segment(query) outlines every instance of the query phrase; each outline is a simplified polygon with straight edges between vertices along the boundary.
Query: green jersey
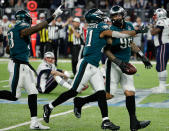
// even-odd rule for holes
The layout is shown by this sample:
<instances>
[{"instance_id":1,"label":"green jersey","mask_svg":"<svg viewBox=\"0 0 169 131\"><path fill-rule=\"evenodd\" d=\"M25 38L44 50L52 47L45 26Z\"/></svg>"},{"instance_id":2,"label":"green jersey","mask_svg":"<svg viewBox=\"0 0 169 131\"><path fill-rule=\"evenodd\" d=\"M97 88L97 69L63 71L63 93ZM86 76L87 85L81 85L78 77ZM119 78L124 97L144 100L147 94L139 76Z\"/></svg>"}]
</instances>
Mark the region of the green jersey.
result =
<instances>
[{"instance_id":1,"label":"green jersey","mask_svg":"<svg viewBox=\"0 0 169 131\"><path fill-rule=\"evenodd\" d=\"M130 43L132 43L133 39L133 37L128 37L130 38L113 38L113 42L112 44L111 51L116 57L125 62L129 62L131 54L131 48ZM124 28L120 28L112 25L110 28L110 30L118 31L129 30L134 30L134 28L132 24L128 22L125 22L124 24Z\"/></svg>"},{"instance_id":2,"label":"green jersey","mask_svg":"<svg viewBox=\"0 0 169 131\"><path fill-rule=\"evenodd\" d=\"M16 59L21 61L28 62L29 57L29 53L30 49L29 46L30 42L30 38L29 36L22 38L20 36L20 31L24 29L29 27L29 24L21 22L20 22L16 24L13 28L8 31L8 37L10 49L10 56L12 59Z\"/></svg>"},{"instance_id":3,"label":"green jersey","mask_svg":"<svg viewBox=\"0 0 169 131\"><path fill-rule=\"evenodd\" d=\"M99 63L101 59L102 53L102 48L106 45L106 41L105 39L101 39L100 37L100 33L105 30L108 30L109 28L110 27L106 24L102 22L101 22L97 24L88 25L86 41L85 47L83 53L84 60L85 60L89 63L97 67L99 66Z\"/></svg>"}]
</instances>

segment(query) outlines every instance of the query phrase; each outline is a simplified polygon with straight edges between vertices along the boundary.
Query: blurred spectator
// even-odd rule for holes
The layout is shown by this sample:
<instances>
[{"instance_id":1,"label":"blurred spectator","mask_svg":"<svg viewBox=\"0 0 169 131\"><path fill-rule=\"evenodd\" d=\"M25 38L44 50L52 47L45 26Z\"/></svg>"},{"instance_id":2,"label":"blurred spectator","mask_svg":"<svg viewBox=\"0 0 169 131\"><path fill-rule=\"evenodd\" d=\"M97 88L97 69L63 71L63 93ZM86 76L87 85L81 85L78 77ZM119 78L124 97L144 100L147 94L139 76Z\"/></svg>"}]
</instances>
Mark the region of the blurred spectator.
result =
<instances>
[{"instance_id":1,"label":"blurred spectator","mask_svg":"<svg viewBox=\"0 0 169 131\"><path fill-rule=\"evenodd\" d=\"M143 52L143 44L142 46L143 40L143 34L138 34L134 37L134 41L133 39L134 43L136 43L136 44ZM140 27L144 25L140 17L138 17L137 16L136 21L133 25L135 29L136 30L140 28L142 28ZM134 59L136 59L136 55L134 52Z\"/></svg>"},{"instance_id":2,"label":"blurred spectator","mask_svg":"<svg viewBox=\"0 0 169 131\"><path fill-rule=\"evenodd\" d=\"M86 4L86 1L84 0L77 0L76 4L75 2L76 7L83 8L85 8Z\"/></svg>"},{"instance_id":3,"label":"blurred spectator","mask_svg":"<svg viewBox=\"0 0 169 131\"><path fill-rule=\"evenodd\" d=\"M137 4L137 0L131 0L131 8L135 9Z\"/></svg>"},{"instance_id":4,"label":"blurred spectator","mask_svg":"<svg viewBox=\"0 0 169 131\"><path fill-rule=\"evenodd\" d=\"M145 10L148 0L137 0L137 8L144 8Z\"/></svg>"},{"instance_id":5,"label":"blurred spectator","mask_svg":"<svg viewBox=\"0 0 169 131\"><path fill-rule=\"evenodd\" d=\"M50 45L48 51L52 51L54 52L55 60L55 65L57 65L57 60L59 53L59 46L62 45L61 48L63 45L63 50L64 48L64 47L65 41L64 43L65 35L65 30L63 29L69 22L69 18L66 23L63 23L61 17L56 18L58 19L52 21L49 25L48 29L48 33Z\"/></svg>"},{"instance_id":6,"label":"blurred spectator","mask_svg":"<svg viewBox=\"0 0 169 131\"><path fill-rule=\"evenodd\" d=\"M65 28L64 28L68 23L68 21L64 24L61 17L58 17L56 21L56 25L61 27L60 28L58 31L59 35L58 37L59 51L59 55L60 53L63 57L64 56L65 42L66 35Z\"/></svg>"},{"instance_id":7,"label":"blurred spectator","mask_svg":"<svg viewBox=\"0 0 169 131\"><path fill-rule=\"evenodd\" d=\"M2 18L2 21L0 26L2 27L3 37L4 35L3 44L3 55L5 52L4 51L7 45L7 33L9 29L9 27L10 21L9 21L7 16L5 14Z\"/></svg>"},{"instance_id":8,"label":"blurred spectator","mask_svg":"<svg viewBox=\"0 0 169 131\"><path fill-rule=\"evenodd\" d=\"M57 60L58 52L59 42L58 44L59 38L59 28L61 28L61 27L56 25L56 20L55 19L49 24L48 28L48 32L49 42L49 48L46 50L49 51L54 52L55 60L55 64L57 67Z\"/></svg>"},{"instance_id":9,"label":"blurred spectator","mask_svg":"<svg viewBox=\"0 0 169 131\"><path fill-rule=\"evenodd\" d=\"M96 1L94 0L87 0L87 4L86 9L88 9L95 8L96 4Z\"/></svg>"},{"instance_id":10,"label":"blurred spectator","mask_svg":"<svg viewBox=\"0 0 169 131\"><path fill-rule=\"evenodd\" d=\"M9 24L9 28L13 28L16 23L16 20L14 15L12 15L11 18L11 23Z\"/></svg>"},{"instance_id":11,"label":"blurred spectator","mask_svg":"<svg viewBox=\"0 0 169 131\"><path fill-rule=\"evenodd\" d=\"M51 2L50 7L51 9L55 9L61 5L61 0L50 0Z\"/></svg>"},{"instance_id":12,"label":"blurred spectator","mask_svg":"<svg viewBox=\"0 0 169 131\"><path fill-rule=\"evenodd\" d=\"M108 9L108 1L106 0L100 0L98 1L99 5L99 8L104 9Z\"/></svg>"},{"instance_id":13,"label":"blurred spectator","mask_svg":"<svg viewBox=\"0 0 169 131\"><path fill-rule=\"evenodd\" d=\"M131 0L124 0L124 5L122 6L126 9L130 9L131 7Z\"/></svg>"},{"instance_id":14,"label":"blurred spectator","mask_svg":"<svg viewBox=\"0 0 169 131\"><path fill-rule=\"evenodd\" d=\"M0 57L3 56L4 51L3 53L4 50L3 49L3 38L2 27L0 27Z\"/></svg>"},{"instance_id":15,"label":"blurred spectator","mask_svg":"<svg viewBox=\"0 0 169 131\"><path fill-rule=\"evenodd\" d=\"M130 16L126 16L125 19L126 22L131 22L131 17Z\"/></svg>"},{"instance_id":16,"label":"blurred spectator","mask_svg":"<svg viewBox=\"0 0 169 131\"><path fill-rule=\"evenodd\" d=\"M65 0L65 8L73 9L75 6L75 2L78 0Z\"/></svg>"},{"instance_id":17,"label":"blurred spectator","mask_svg":"<svg viewBox=\"0 0 169 131\"><path fill-rule=\"evenodd\" d=\"M123 0L114 0L113 6L114 5L119 5L123 7Z\"/></svg>"},{"instance_id":18,"label":"blurred spectator","mask_svg":"<svg viewBox=\"0 0 169 131\"><path fill-rule=\"evenodd\" d=\"M69 53L70 55L70 50L72 46L73 42L73 34L71 30L72 25L73 17L68 18L70 21L68 26L67 27L66 32L67 30L66 38L67 42L66 43L65 51L65 55L66 57Z\"/></svg>"},{"instance_id":19,"label":"blurred spectator","mask_svg":"<svg viewBox=\"0 0 169 131\"><path fill-rule=\"evenodd\" d=\"M44 54L47 50L48 42L49 42L48 35L48 29L47 28L43 28L40 32L39 30L39 34L38 33L37 38L39 36L39 40L40 44L39 42L40 46L40 56L42 60L44 56ZM40 23L40 22L45 20L45 14L44 13L40 13L39 17L39 21L36 23Z\"/></svg>"},{"instance_id":20,"label":"blurred spectator","mask_svg":"<svg viewBox=\"0 0 169 131\"><path fill-rule=\"evenodd\" d=\"M147 58L151 59L149 60L155 59L155 51L154 40L154 36L152 36L150 30L151 30L153 25L151 24L147 25L149 26L149 31L147 33Z\"/></svg>"},{"instance_id":21,"label":"blurred spectator","mask_svg":"<svg viewBox=\"0 0 169 131\"><path fill-rule=\"evenodd\" d=\"M73 20L73 26L71 28L71 32L73 35L73 43L71 51L72 57L72 69L74 76L76 73L76 68L78 61L79 56L81 48L81 45L84 44L84 40L83 35L84 37L82 27L80 25L80 19L77 17L76 16Z\"/></svg>"},{"instance_id":22,"label":"blurred spectator","mask_svg":"<svg viewBox=\"0 0 169 131\"><path fill-rule=\"evenodd\" d=\"M16 11L21 10L25 8L24 5L24 4L22 0L18 0L14 7L15 12Z\"/></svg>"}]
</instances>

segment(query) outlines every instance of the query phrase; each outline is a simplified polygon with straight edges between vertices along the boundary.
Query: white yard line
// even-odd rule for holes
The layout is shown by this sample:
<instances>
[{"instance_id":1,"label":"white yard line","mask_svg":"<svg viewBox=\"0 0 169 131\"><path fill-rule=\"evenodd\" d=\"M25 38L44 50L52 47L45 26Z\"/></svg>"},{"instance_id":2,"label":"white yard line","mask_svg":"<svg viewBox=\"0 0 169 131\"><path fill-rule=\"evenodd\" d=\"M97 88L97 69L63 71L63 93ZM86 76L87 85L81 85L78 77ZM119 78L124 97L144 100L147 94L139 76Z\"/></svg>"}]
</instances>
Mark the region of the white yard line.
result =
<instances>
[{"instance_id":1,"label":"white yard line","mask_svg":"<svg viewBox=\"0 0 169 131\"><path fill-rule=\"evenodd\" d=\"M19 127L24 126L30 124L30 121L22 123L12 126L6 128L0 129L0 131L5 131ZM68 114L73 112L73 110L69 110L69 111L64 112L52 115L49 117L51 118L64 115ZM85 109L91 107L90 105L86 105L88 106L84 106L83 109ZM41 121L44 120L42 119L44 118L41 118L37 120Z\"/></svg>"},{"instance_id":2,"label":"white yard line","mask_svg":"<svg viewBox=\"0 0 169 131\"><path fill-rule=\"evenodd\" d=\"M8 82L10 80L1 80L0 83Z\"/></svg>"},{"instance_id":3,"label":"white yard line","mask_svg":"<svg viewBox=\"0 0 169 131\"><path fill-rule=\"evenodd\" d=\"M2 87L6 88L11 86L9 85L5 85L3 86Z\"/></svg>"},{"instance_id":4,"label":"white yard line","mask_svg":"<svg viewBox=\"0 0 169 131\"><path fill-rule=\"evenodd\" d=\"M72 60L67 60L59 59L58 62L65 63L70 63L71 61ZM31 59L30 62L42 62L42 60L40 59ZM0 59L0 62L8 62L10 59ZM4 63L0 63L2 64ZM7 63L5 63L5 64L6 64Z\"/></svg>"}]
</instances>

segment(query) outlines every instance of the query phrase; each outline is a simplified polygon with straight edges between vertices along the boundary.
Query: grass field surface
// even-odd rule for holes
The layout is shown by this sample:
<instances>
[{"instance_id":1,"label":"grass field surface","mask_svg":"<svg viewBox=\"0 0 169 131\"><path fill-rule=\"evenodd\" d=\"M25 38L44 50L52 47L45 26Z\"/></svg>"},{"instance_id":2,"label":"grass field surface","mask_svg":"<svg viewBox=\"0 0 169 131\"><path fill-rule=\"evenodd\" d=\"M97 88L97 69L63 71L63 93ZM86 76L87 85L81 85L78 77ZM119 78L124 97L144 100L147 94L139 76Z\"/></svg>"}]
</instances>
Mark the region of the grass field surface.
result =
<instances>
[{"instance_id":1,"label":"grass field surface","mask_svg":"<svg viewBox=\"0 0 169 131\"><path fill-rule=\"evenodd\" d=\"M87 108L83 109L81 118L77 119L72 112L73 106L72 100L71 100L57 107L53 110L52 115L58 114L56 116L50 119L50 123L48 125L42 121L43 124L51 127L51 131L102 131L101 127L101 115L98 107L96 103L90 104ZM139 120L151 120L151 125L141 131L169 131L169 108L156 106L152 108L153 107L146 107L146 104L161 104L163 105L168 104L169 98L169 94L153 94L150 93L138 101L137 105L145 105L143 106L137 107L137 116ZM18 102L11 102L3 100L0 100L0 131L4 131L6 127L6 130L17 131L25 131L29 130L29 122L22 126L18 125L30 121L30 116L28 107L27 102L27 94L23 91L21 98ZM152 69L149 70L145 69L143 64L135 64L136 68L137 68L137 72L134 76L134 81L136 90L148 90L153 87L158 86L158 80L157 73L155 69L155 63ZM116 97L109 102L109 117L113 122L121 127L119 131L129 131L129 118L128 113L124 105L125 104L112 104ZM38 94L38 117L41 118L43 113L42 106L47 103L56 98L58 95L67 90L67 89L59 86L49 94ZM7 70L8 61L4 61L0 59L0 90L10 90L8 82L9 74ZM71 64L69 61L67 62L60 61L57 67L66 70L71 71ZM81 93L80 96L85 96L93 93L92 89L88 87L88 89ZM31 63L35 69L38 67L39 61L33 61ZM119 97L124 97L120 91ZM140 94L138 94L138 98L142 97L140 92ZM16 125L15 129L10 127ZM169 83L169 79L167 79L167 83ZM169 68L168 73L169 75Z\"/></svg>"}]
</instances>

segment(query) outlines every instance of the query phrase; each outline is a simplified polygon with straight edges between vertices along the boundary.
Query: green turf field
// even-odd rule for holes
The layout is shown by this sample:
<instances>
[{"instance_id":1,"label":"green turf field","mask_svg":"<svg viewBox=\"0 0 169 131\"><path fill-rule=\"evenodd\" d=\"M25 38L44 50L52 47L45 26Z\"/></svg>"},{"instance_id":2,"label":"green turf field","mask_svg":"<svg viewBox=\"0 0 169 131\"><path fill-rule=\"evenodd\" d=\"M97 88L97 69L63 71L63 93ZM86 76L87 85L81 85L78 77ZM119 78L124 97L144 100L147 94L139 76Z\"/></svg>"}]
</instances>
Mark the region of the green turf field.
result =
<instances>
[{"instance_id":1,"label":"green turf field","mask_svg":"<svg viewBox=\"0 0 169 131\"><path fill-rule=\"evenodd\" d=\"M53 110L52 115L58 114L60 115L50 119L50 124L45 124L42 120L42 123L51 127L51 131L101 131L100 124L101 126L101 117L99 109L96 105L97 104L91 105L82 111L82 118L79 119L75 118L72 112L73 107L72 103L59 106ZM18 104L2 103L0 99L0 131L2 131L6 128L20 124L30 121L29 115L28 104ZM151 125L142 131L169 131L169 108L162 108L156 107L158 108L146 107L137 107L137 115L139 120L151 120ZM153 87L158 86L158 81L157 74L155 70L155 64L151 70L146 70L142 64L134 64L137 68L138 72L134 75L135 85L136 89L148 89ZM121 126L120 131L129 131L129 119L127 111L124 106L111 106L111 103L109 106L109 118L116 124ZM8 86L8 82L9 74L7 70L7 66L8 62L6 61L0 61L0 90L11 90ZM150 103L156 104L164 102L169 101L169 94L159 94L155 95L150 93L148 96L138 103L138 104L142 105ZM61 93L67 89L60 87L58 87L50 94L45 95L43 94L38 95L39 102L43 102L50 101L54 99ZM64 69L70 71L71 71L71 63L62 63L58 63L58 68ZM29 130L29 124L22 126L11 129L11 131L25 131ZM42 119L42 115L43 111L42 108L43 104L38 104L38 117ZM92 93L92 89L88 89L80 94L85 96ZM23 92L21 97L24 102L27 97L26 92ZM30 62L36 69L39 63L40 62ZM70 113L66 113L61 116L59 113L70 111ZM169 78L166 82L169 83ZM169 75L169 68L168 73Z\"/></svg>"}]
</instances>

